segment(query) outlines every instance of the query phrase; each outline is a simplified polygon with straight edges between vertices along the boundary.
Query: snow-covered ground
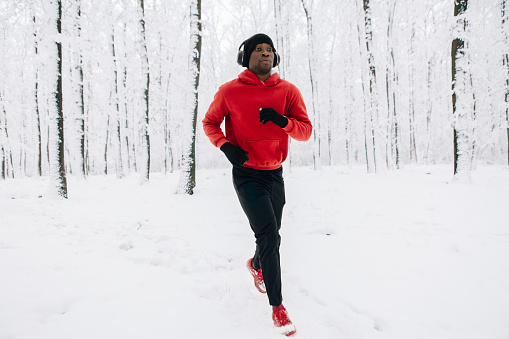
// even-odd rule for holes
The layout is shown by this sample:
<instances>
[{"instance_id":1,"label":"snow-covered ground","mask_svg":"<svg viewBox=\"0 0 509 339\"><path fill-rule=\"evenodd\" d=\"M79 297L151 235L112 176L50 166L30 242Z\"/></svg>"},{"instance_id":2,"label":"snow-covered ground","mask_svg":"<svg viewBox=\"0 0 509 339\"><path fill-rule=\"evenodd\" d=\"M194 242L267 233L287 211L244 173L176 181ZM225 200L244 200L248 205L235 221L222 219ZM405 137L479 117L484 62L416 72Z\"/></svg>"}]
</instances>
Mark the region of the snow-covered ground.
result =
<instances>
[{"instance_id":1,"label":"snow-covered ground","mask_svg":"<svg viewBox=\"0 0 509 339\"><path fill-rule=\"evenodd\" d=\"M265 296L256 291L244 264L254 251L253 236L233 190L230 170L200 170L194 196L175 195L178 173L165 176L153 173L149 185L139 185L136 176L118 181L115 177L95 176L85 180L69 177L69 200L45 198L49 178L31 178L0 181L0 339L131 339L185 338L259 339L282 337L273 332L270 308ZM287 195L282 232L283 300L298 331L297 337L315 339L341 338L436 339L509 339L509 169L505 167L481 167L474 171L472 184L453 183L450 166L410 167L380 175L367 175L364 168L324 168L321 172L299 167L285 172Z\"/></svg>"}]
</instances>

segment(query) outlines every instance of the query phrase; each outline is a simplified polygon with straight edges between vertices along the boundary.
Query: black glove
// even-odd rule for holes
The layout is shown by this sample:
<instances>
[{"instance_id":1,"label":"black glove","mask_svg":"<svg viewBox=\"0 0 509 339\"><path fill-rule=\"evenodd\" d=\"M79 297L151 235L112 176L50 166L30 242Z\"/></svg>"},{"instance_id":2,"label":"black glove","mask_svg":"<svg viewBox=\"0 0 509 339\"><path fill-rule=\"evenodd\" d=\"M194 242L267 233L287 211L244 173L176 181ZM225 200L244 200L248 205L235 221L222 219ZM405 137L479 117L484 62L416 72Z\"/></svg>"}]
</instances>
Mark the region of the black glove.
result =
<instances>
[{"instance_id":1,"label":"black glove","mask_svg":"<svg viewBox=\"0 0 509 339\"><path fill-rule=\"evenodd\" d=\"M265 124L270 121L271 121L278 126L282 128L286 127L288 123L288 119L284 116L280 114L275 110L271 108L264 108L262 109L261 109L259 114L260 122L264 123Z\"/></svg>"},{"instance_id":2,"label":"black glove","mask_svg":"<svg viewBox=\"0 0 509 339\"><path fill-rule=\"evenodd\" d=\"M231 144L230 142L227 142L221 146L220 150L224 152L229 161L231 162L233 166L242 167L249 159L247 156L248 152L243 149L239 146Z\"/></svg>"}]
</instances>

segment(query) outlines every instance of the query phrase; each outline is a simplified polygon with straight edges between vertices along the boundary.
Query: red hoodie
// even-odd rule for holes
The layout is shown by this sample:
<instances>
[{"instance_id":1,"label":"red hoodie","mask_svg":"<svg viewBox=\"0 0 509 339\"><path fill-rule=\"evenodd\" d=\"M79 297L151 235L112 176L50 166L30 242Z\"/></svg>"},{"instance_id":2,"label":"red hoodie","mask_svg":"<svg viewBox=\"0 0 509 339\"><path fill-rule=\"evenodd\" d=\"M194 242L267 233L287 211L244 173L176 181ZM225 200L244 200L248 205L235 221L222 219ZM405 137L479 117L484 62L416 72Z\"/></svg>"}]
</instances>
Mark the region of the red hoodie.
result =
<instances>
[{"instance_id":1,"label":"red hoodie","mask_svg":"<svg viewBox=\"0 0 509 339\"><path fill-rule=\"evenodd\" d=\"M220 86L202 122L205 133L215 147L221 147L224 143L228 142L241 147L248 152L249 161L244 164L245 167L263 170L278 169L288 156L288 136L300 141L306 141L311 137L312 128L301 93L294 85L280 78L277 73L272 74L264 83L252 72L247 69L240 74L238 78ZM283 129L271 122L263 124L259 121L259 112L261 108L272 108L288 118L288 125ZM226 136L220 128L224 119L225 121Z\"/></svg>"}]
</instances>

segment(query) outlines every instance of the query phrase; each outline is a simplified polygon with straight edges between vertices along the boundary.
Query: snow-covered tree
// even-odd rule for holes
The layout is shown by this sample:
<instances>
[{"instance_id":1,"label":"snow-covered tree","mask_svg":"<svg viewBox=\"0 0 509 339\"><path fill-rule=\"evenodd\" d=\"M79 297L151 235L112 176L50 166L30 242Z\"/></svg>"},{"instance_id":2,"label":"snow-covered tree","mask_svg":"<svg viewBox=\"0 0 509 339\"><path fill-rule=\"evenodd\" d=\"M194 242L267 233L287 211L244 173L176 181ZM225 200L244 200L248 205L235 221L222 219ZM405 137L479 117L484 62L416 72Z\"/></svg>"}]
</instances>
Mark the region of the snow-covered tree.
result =
<instances>
[{"instance_id":1,"label":"snow-covered tree","mask_svg":"<svg viewBox=\"0 0 509 339\"><path fill-rule=\"evenodd\" d=\"M469 0L455 0L454 15L457 20L457 25L456 36L452 43L452 78L453 82L452 87L452 99L454 119L454 172L455 178L462 180L469 180L471 168L471 135L473 104L472 95L470 91L470 73L467 46L467 35L466 37L468 23L465 14Z\"/></svg>"},{"instance_id":2,"label":"snow-covered tree","mask_svg":"<svg viewBox=\"0 0 509 339\"><path fill-rule=\"evenodd\" d=\"M507 148L507 162L509 166L509 10L507 0L501 0L502 25L503 39L503 46L505 47L505 51L502 56L503 64L505 67L505 93L504 97L505 101L505 112L506 126Z\"/></svg>"},{"instance_id":3,"label":"snow-covered tree","mask_svg":"<svg viewBox=\"0 0 509 339\"><path fill-rule=\"evenodd\" d=\"M62 26L62 4L61 0L52 0L48 2L47 12L49 16L48 21L49 25L48 34L45 38L52 47L51 48L52 52L49 69L49 74L52 78L51 84L52 88L51 90L52 94L49 100L49 145L50 180L50 192L61 197L67 198L67 183L64 156L65 152L64 143L63 95L62 82L62 44L61 40Z\"/></svg>"},{"instance_id":4,"label":"snow-covered tree","mask_svg":"<svg viewBox=\"0 0 509 339\"><path fill-rule=\"evenodd\" d=\"M141 173L140 173L142 180L147 181L149 180L150 172L150 160L151 156L150 151L149 120L149 96L150 76L147 43L145 24L145 5L144 0L139 0L139 4L141 9L141 17L139 21L140 25L141 41L141 49L142 71L144 80L143 95L143 100L144 104L143 111L143 120L141 124L142 149L143 157L143 161L141 167Z\"/></svg>"},{"instance_id":5,"label":"snow-covered tree","mask_svg":"<svg viewBox=\"0 0 509 339\"><path fill-rule=\"evenodd\" d=\"M200 64L201 56L202 34L201 11L201 0L192 0L190 8L190 26L191 30L190 55L190 70L192 74L193 84L193 88L191 96L191 101L190 118L186 127L189 131L187 141L184 145L185 149L183 156L183 161L180 181L178 189L178 193L180 193L192 195L196 184L196 131L198 112L198 97L200 74Z\"/></svg>"},{"instance_id":6,"label":"snow-covered tree","mask_svg":"<svg viewBox=\"0 0 509 339\"><path fill-rule=\"evenodd\" d=\"M398 168L407 164L454 163L454 153L451 141L451 123L458 132L466 121L464 150L470 159L467 164L509 162L509 88L507 0L490 1L468 0L468 13L454 17L454 2L450 0L373 0L345 2L330 0L283 1L279 0L216 1L203 3L199 85L197 92L189 43L190 1L132 1L62 0L63 12L61 34L51 33L48 16L50 1L21 0L0 2L0 155L5 178L49 174L49 137L55 121L49 118L53 110L53 41L61 42L65 169L73 175L110 173L119 177L135 173L146 181L151 172L186 171L192 127L205 113L219 85L236 77L241 70L234 62L239 44L254 33L263 32L271 36L281 57L281 65L274 70L298 87L302 93L314 126L313 143L292 143L287 166L365 165L369 172ZM225 160L212 151L200 128L195 133L195 167L226 167ZM456 104L454 116L451 97L451 36L464 38L465 64L459 58L456 69L466 71L464 78L458 71L455 83ZM469 116L463 121L459 106L466 107ZM464 33L464 17L469 19Z\"/></svg>"},{"instance_id":7,"label":"snow-covered tree","mask_svg":"<svg viewBox=\"0 0 509 339\"><path fill-rule=\"evenodd\" d=\"M321 114L318 96L319 98L317 79L316 81L317 64L313 30L314 20L313 12L314 0L301 0L306 19L307 27L307 49L309 68L309 79L311 87L312 97L312 101L310 107L312 107L311 114L313 121L313 163L315 169L320 169L322 165L321 142L322 135L321 134Z\"/></svg>"}]
</instances>

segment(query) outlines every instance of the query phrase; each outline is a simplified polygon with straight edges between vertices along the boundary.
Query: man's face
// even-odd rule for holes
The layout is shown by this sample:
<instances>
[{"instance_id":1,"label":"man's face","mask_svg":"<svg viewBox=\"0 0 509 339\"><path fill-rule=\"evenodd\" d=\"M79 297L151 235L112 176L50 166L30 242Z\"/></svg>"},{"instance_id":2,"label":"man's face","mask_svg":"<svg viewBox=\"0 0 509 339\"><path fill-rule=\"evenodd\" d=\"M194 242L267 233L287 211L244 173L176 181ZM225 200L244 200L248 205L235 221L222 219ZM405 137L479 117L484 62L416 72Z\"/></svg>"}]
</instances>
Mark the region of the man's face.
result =
<instances>
[{"instance_id":1,"label":"man's face","mask_svg":"<svg viewBox=\"0 0 509 339\"><path fill-rule=\"evenodd\" d=\"M262 44L257 44L253 50L249 61L249 65L248 69L257 75L263 76L269 74L272 68L274 60L274 53L272 48L270 44L264 43L260 43Z\"/></svg>"}]
</instances>

